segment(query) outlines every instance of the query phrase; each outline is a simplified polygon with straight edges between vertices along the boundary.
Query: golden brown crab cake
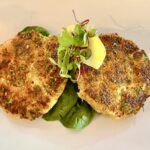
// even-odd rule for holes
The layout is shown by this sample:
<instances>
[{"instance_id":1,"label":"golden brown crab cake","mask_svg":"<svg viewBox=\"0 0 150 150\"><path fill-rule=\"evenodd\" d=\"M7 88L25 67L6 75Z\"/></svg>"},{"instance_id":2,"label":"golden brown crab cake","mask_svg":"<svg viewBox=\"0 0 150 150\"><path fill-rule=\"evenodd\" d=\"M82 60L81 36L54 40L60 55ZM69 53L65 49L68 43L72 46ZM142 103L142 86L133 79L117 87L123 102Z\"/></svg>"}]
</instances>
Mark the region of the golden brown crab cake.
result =
<instances>
[{"instance_id":1,"label":"golden brown crab cake","mask_svg":"<svg viewBox=\"0 0 150 150\"><path fill-rule=\"evenodd\" d=\"M105 34L99 36L106 48L106 57L100 69L96 70L88 66L84 65L81 66L81 73L80 77L78 81L79 93L78 92L79 97L89 103L97 112L110 115L117 118L123 117L127 116L131 114L136 114L144 104L145 100L150 96L150 61L144 50L140 50L133 42L125 39L121 37L116 34Z\"/></svg>"},{"instance_id":2,"label":"golden brown crab cake","mask_svg":"<svg viewBox=\"0 0 150 150\"><path fill-rule=\"evenodd\" d=\"M0 106L10 113L19 116L18 117L32 120L39 117L49 111L57 101L59 97L62 93L66 84L66 80L61 78L59 75L59 68L50 61L48 57L53 57L55 60L56 54L56 49L58 45L57 38L54 36L50 37L46 37L37 32L29 32L25 33L21 32L17 36L10 40L0 45Z\"/></svg>"}]
</instances>

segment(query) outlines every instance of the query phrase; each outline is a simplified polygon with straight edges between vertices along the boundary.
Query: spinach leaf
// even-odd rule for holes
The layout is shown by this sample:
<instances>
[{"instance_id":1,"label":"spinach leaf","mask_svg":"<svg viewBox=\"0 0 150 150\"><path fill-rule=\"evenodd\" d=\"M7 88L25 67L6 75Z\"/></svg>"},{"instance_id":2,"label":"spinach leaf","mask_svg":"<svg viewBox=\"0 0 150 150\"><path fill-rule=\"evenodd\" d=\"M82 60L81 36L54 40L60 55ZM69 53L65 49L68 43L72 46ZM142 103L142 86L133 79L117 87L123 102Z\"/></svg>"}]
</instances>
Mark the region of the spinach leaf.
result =
<instances>
[{"instance_id":1,"label":"spinach leaf","mask_svg":"<svg viewBox=\"0 0 150 150\"><path fill-rule=\"evenodd\" d=\"M70 81L68 81L65 89L63 93L59 99L56 105L47 113L43 115L43 119L47 120L48 121L60 120L61 118L65 116L76 103L78 98L77 93L77 86Z\"/></svg>"},{"instance_id":2,"label":"spinach leaf","mask_svg":"<svg viewBox=\"0 0 150 150\"><path fill-rule=\"evenodd\" d=\"M48 36L51 34L48 32L49 31L44 28L39 26L28 26L24 28L21 32L27 32L36 31L40 33L44 36Z\"/></svg>"},{"instance_id":3,"label":"spinach leaf","mask_svg":"<svg viewBox=\"0 0 150 150\"><path fill-rule=\"evenodd\" d=\"M80 100L79 100L75 106L67 113L67 115L60 120L61 122L65 127L74 129L78 130L83 128L87 126L91 121L94 115L94 111L93 110L87 103Z\"/></svg>"}]
</instances>

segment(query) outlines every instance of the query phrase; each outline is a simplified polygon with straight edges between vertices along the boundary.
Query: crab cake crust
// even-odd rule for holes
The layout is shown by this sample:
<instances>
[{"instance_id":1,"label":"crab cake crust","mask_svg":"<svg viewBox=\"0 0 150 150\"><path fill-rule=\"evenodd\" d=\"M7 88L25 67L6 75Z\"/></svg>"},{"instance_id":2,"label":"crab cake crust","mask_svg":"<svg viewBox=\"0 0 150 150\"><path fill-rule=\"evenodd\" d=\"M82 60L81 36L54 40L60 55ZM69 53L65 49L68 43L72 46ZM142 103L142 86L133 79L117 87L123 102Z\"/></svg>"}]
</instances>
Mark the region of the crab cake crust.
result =
<instances>
[{"instance_id":1,"label":"crab cake crust","mask_svg":"<svg viewBox=\"0 0 150 150\"><path fill-rule=\"evenodd\" d=\"M97 112L110 115L117 118L123 117L127 116L131 114L136 114L144 104L146 100L150 95L150 61L144 50L141 50L131 41L124 39L116 34L105 34L99 36L106 48L106 57L100 69L96 70L86 65L81 66L81 73L80 77L78 81L79 93L78 92L79 97L89 103Z\"/></svg>"},{"instance_id":2,"label":"crab cake crust","mask_svg":"<svg viewBox=\"0 0 150 150\"><path fill-rule=\"evenodd\" d=\"M56 49L58 45L57 38L54 36L50 37L46 37L37 32L29 32L25 33L21 32L14 38L6 42L0 46L0 106L10 113L19 116L18 117L32 120L39 117L50 110L57 101L59 97L62 93L64 89L66 84L66 80L61 78L59 75L59 68L55 65L50 62L49 57L56 59Z\"/></svg>"}]
</instances>

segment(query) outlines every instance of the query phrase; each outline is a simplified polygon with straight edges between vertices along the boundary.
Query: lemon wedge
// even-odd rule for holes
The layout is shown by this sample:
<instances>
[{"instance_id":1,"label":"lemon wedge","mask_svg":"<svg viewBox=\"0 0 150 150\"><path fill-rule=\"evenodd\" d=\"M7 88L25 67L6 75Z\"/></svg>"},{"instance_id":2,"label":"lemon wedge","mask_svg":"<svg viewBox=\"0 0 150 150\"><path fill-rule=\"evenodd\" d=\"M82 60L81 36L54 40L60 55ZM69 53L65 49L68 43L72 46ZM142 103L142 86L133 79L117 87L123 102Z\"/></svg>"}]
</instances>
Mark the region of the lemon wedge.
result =
<instances>
[{"instance_id":1,"label":"lemon wedge","mask_svg":"<svg viewBox=\"0 0 150 150\"><path fill-rule=\"evenodd\" d=\"M106 50L101 40L100 40L98 36L94 36L94 37L89 38L89 49L91 49L92 54L90 58L86 60L83 60L83 63L96 69L100 69L99 68L102 64L105 58L106 54Z\"/></svg>"}]
</instances>

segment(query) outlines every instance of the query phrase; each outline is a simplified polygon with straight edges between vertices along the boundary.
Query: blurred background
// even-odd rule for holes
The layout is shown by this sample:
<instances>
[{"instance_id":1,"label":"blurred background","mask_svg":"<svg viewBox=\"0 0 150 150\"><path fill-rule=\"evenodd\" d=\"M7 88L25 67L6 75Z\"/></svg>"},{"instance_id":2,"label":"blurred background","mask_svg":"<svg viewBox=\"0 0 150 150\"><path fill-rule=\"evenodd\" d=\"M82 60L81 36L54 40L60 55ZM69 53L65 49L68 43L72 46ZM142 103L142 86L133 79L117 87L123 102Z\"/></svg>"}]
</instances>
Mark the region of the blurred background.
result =
<instances>
[{"instance_id":1,"label":"blurred background","mask_svg":"<svg viewBox=\"0 0 150 150\"><path fill-rule=\"evenodd\" d=\"M81 21L88 18L90 19L90 23L94 25L98 29L100 33L103 32L118 32L125 36L135 40L144 48L148 49L150 47L150 43L142 43L144 37L149 38L150 34L150 0L103 0L105 1L99 0L56 0L0 0L0 34L1 35L0 40L1 42L7 39L7 38L11 37L23 28L28 25L40 25L47 28L52 33L58 33L62 27L69 24L73 24L75 21L73 16L72 9L74 9L76 13L77 18ZM138 36L135 35L138 31Z\"/></svg>"}]
</instances>

